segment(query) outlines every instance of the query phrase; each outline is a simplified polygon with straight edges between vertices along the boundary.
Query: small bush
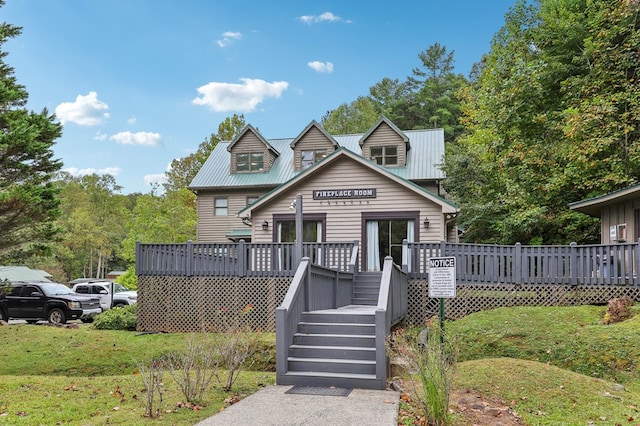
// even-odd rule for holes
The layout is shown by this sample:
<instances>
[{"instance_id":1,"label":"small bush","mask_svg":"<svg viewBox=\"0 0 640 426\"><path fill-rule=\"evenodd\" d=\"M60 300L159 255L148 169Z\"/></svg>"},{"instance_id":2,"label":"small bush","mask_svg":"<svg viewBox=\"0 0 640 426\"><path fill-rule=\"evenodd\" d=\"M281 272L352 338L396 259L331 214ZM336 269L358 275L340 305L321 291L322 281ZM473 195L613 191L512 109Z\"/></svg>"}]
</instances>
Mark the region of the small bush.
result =
<instances>
[{"instance_id":1,"label":"small bush","mask_svg":"<svg viewBox=\"0 0 640 426\"><path fill-rule=\"evenodd\" d=\"M633 304L633 300L629 296L625 296L620 298L615 298L609 301L607 310L604 317L602 321L605 324L611 324L621 322L626 320L632 317L631 307Z\"/></svg>"},{"instance_id":2,"label":"small bush","mask_svg":"<svg viewBox=\"0 0 640 426\"><path fill-rule=\"evenodd\" d=\"M125 307L116 307L97 315L93 323L93 327L96 329L105 330L118 330L135 331L137 326L137 305L133 304Z\"/></svg>"}]
</instances>

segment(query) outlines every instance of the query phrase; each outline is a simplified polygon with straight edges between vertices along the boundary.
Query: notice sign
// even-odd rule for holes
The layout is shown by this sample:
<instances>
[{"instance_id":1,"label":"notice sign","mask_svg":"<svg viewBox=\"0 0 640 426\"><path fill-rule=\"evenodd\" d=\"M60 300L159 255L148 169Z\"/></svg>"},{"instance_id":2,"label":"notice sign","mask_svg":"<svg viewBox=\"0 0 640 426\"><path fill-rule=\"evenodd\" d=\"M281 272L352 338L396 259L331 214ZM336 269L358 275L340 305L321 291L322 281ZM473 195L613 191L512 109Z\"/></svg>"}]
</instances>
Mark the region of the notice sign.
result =
<instances>
[{"instance_id":1,"label":"notice sign","mask_svg":"<svg viewBox=\"0 0 640 426\"><path fill-rule=\"evenodd\" d=\"M455 257L442 257L440 258L431 258L429 261L429 281L428 286L430 298L456 298L456 261Z\"/></svg>"}]
</instances>

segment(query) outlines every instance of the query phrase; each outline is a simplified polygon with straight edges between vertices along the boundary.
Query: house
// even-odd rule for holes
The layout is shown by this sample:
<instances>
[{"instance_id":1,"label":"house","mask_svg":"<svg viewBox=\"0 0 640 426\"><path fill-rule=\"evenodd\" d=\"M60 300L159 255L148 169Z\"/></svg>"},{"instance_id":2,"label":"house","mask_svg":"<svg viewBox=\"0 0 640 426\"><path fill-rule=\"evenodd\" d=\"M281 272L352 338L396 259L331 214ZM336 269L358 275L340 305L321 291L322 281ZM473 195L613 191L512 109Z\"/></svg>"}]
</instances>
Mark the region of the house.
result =
<instances>
[{"instance_id":1,"label":"house","mask_svg":"<svg viewBox=\"0 0 640 426\"><path fill-rule=\"evenodd\" d=\"M333 242L360 241L362 248L362 270L380 270L384 257L389 254L400 265L403 239L412 242L456 242L458 232L455 223L459 208L446 198L440 184L445 176L439 166L444 154L444 134L442 129L402 131L384 115L365 134L331 135L314 120L292 139L267 139L253 126L247 125L232 142L219 142L189 186L197 195L197 238L198 242L250 241L254 243L293 242L296 236L296 211L301 212L304 242Z\"/></svg>"},{"instance_id":2,"label":"house","mask_svg":"<svg viewBox=\"0 0 640 426\"><path fill-rule=\"evenodd\" d=\"M50 282L53 277L51 274L43 270L37 270L29 268L25 266L0 266L0 281L6 280L9 281L43 282Z\"/></svg>"},{"instance_id":3,"label":"house","mask_svg":"<svg viewBox=\"0 0 640 426\"><path fill-rule=\"evenodd\" d=\"M640 183L632 186L597 197L584 200L569 204L570 209L601 219L601 244L612 244L630 242L636 242L640 237Z\"/></svg>"}]
</instances>

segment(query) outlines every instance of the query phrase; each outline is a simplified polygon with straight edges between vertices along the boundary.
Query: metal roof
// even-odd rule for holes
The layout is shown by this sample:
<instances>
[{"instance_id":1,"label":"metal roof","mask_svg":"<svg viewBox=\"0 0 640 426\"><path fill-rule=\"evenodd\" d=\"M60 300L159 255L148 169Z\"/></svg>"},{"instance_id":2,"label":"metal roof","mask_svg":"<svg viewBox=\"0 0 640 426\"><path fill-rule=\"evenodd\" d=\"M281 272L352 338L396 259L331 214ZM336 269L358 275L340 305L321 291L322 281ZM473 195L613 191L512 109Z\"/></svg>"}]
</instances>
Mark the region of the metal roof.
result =
<instances>
[{"instance_id":1,"label":"metal roof","mask_svg":"<svg viewBox=\"0 0 640 426\"><path fill-rule=\"evenodd\" d=\"M294 170L293 157L293 150L290 146L294 138L271 139L267 142L280 153L269 171L262 173L230 173L231 154L227 149L232 142L219 142L214 149L205 163L190 184L189 189L196 190L219 188L263 187L273 187L288 181L301 172ZM401 178L416 182L428 180L443 180L445 176L439 166L444 156L444 133L442 129L429 129L427 130L412 130L403 132L409 139L411 148L407 153L407 164L403 167L389 167L385 169ZM362 151L359 142L363 134L332 136L339 145L359 155Z\"/></svg>"},{"instance_id":2,"label":"metal roof","mask_svg":"<svg viewBox=\"0 0 640 426\"><path fill-rule=\"evenodd\" d=\"M623 202L627 200L634 199L640 197L640 184L636 184L604 195L576 202L569 203L569 208L594 217L600 217L602 208L614 204Z\"/></svg>"},{"instance_id":3,"label":"metal roof","mask_svg":"<svg viewBox=\"0 0 640 426\"><path fill-rule=\"evenodd\" d=\"M0 280L6 280L14 282L51 282L46 276L52 277L46 271L40 270L34 270L24 266L0 266Z\"/></svg>"}]
</instances>

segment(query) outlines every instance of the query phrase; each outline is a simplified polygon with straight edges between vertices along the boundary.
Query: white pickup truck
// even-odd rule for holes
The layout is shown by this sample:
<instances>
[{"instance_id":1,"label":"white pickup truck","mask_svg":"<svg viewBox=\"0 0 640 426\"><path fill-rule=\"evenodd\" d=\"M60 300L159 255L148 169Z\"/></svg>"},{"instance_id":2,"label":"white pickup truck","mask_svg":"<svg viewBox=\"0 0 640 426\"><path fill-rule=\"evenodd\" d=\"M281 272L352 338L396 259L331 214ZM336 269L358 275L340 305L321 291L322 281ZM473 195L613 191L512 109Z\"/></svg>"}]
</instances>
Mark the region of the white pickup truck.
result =
<instances>
[{"instance_id":1,"label":"white pickup truck","mask_svg":"<svg viewBox=\"0 0 640 426\"><path fill-rule=\"evenodd\" d=\"M129 290L121 284L109 281L99 280L74 283L71 291L81 294L88 295L99 298L101 307L104 312L112 307L121 307L137 303L137 292Z\"/></svg>"}]
</instances>

